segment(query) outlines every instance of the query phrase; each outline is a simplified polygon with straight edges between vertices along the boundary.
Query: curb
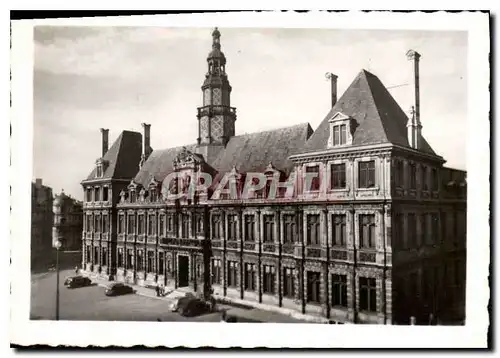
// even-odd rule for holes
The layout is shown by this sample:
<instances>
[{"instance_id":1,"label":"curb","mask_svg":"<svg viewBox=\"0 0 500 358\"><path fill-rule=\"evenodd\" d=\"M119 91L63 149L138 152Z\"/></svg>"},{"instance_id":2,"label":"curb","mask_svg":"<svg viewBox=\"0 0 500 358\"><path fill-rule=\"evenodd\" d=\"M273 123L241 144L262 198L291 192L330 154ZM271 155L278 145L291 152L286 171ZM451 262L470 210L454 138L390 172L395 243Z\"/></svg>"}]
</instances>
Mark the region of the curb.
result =
<instances>
[{"instance_id":1,"label":"curb","mask_svg":"<svg viewBox=\"0 0 500 358\"><path fill-rule=\"evenodd\" d=\"M159 297L140 292L141 291L136 290L134 286L130 286L133 288L134 288L134 294L141 295L139 296L147 297L151 298L165 301L169 303L173 302L173 300L165 297ZM101 287L106 288L108 287L108 284L103 283L99 282L96 282L97 285Z\"/></svg>"}]
</instances>

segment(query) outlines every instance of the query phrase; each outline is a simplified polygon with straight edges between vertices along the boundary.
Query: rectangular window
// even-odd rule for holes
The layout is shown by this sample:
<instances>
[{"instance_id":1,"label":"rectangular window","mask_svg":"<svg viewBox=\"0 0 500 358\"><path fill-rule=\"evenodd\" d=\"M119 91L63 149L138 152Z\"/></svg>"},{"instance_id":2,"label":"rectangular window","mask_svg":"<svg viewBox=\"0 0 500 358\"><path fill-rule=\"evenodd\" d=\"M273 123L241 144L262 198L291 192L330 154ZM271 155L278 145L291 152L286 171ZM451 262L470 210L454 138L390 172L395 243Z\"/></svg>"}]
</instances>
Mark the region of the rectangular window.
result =
<instances>
[{"instance_id":1,"label":"rectangular window","mask_svg":"<svg viewBox=\"0 0 500 358\"><path fill-rule=\"evenodd\" d=\"M414 163L410 163L409 166L409 188L414 190L415 188L416 190L416 175L417 177L416 164Z\"/></svg>"},{"instance_id":2,"label":"rectangular window","mask_svg":"<svg viewBox=\"0 0 500 358\"><path fill-rule=\"evenodd\" d=\"M96 177L102 177L103 174L102 165L99 164L96 169Z\"/></svg>"},{"instance_id":3,"label":"rectangular window","mask_svg":"<svg viewBox=\"0 0 500 358\"><path fill-rule=\"evenodd\" d=\"M108 248L104 247L102 249L102 257L101 255L102 259L101 261L102 266L106 266L107 264L107 249Z\"/></svg>"},{"instance_id":4,"label":"rectangular window","mask_svg":"<svg viewBox=\"0 0 500 358\"><path fill-rule=\"evenodd\" d=\"M244 229L245 237L245 241L249 241L251 242L255 241L255 220L254 215L245 215L245 224Z\"/></svg>"},{"instance_id":5,"label":"rectangular window","mask_svg":"<svg viewBox=\"0 0 500 358\"><path fill-rule=\"evenodd\" d=\"M439 218L438 214L434 213L432 214L431 215L431 227L430 244L432 245L438 242L439 242Z\"/></svg>"},{"instance_id":6,"label":"rectangular window","mask_svg":"<svg viewBox=\"0 0 500 358\"><path fill-rule=\"evenodd\" d=\"M159 235L163 237L164 235L165 237L165 214L160 214L159 219Z\"/></svg>"},{"instance_id":7,"label":"rectangular window","mask_svg":"<svg viewBox=\"0 0 500 358\"><path fill-rule=\"evenodd\" d=\"M284 243L287 244L291 244L295 242L296 240L296 222L295 215L293 214L285 214L283 215L284 227Z\"/></svg>"},{"instance_id":8,"label":"rectangular window","mask_svg":"<svg viewBox=\"0 0 500 358\"><path fill-rule=\"evenodd\" d=\"M99 201L101 200L100 193L100 189L101 188L97 187L93 190L95 190L95 195L94 197L95 201Z\"/></svg>"},{"instance_id":9,"label":"rectangular window","mask_svg":"<svg viewBox=\"0 0 500 358\"><path fill-rule=\"evenodd\" d=\"M107 187L104 187L103 190L103 201L107 202L109 199L109 190L111 190Z\"/></svg>"},{"instance_id":10,"label":"rectangular window","mask_svg":"<svg viewBox=\"0 0 500 358\"><path fill-rule=\"evenodd\" d=\"M154 252L152 251L147 251L147 272L154 272Z\"/></svg>"},{"instance_id":11,"label":"rectangular window","mask_svg":"<svg viewBox=\"0 0 500 358\"><path fill-rule=\"evenodd\" d=\"M295 269L291 268L284 268L283 271L283 293L284 297L293 298L295 297L295 288L294 281L295 273Z\"/></svg>"},{"instance_id":12,"label":"rectangular window","mask_svg":"<svg viewBox=\"0 0 500 358\"><path fill-rule=\"evenodd\" d=\"M131 203L135 203L136 201L136 194L135 190L130 190L130 201Z\"/></svg>"},{"instance_id":13,"label":"rectangular window","mask_svg":"<svg viewBox=\"0 0 500 358\"><path fill-rule=\"evenodd\" d=\"M335 146L340 145L345 145L346 143L347 131L347 127L344 123L343 125L338 125L333 127L333 135L334 135L333 139L333 143Z\"/></svg>"},{"instance_id":14,"label":"rectangular window","mask_svg":"<svg viewBox=\"0 0 500 358\"><path fill-rule=\"evenodd\" d=\"M421 169L421 182L422 190L426 191L429 189L428 184L428 179L427 181L428 175L428 168L424 166L422 166Z\"/></svg>"},{"instance_id":15,"label":"rectangular window","mask_svg":"<svg viewBox=\"0 0 500 358\"><path fill-rule=\"evenodd\" d=\"M156 189L151 189L149 192L150 203L151 202L156 202L158 199L158 193Z\"/></svg>"},{"instance_id":16,"label":"rectangular window","mask_svg":"<svg viewBox=\"0 0 500 358\"><path fill-rule=\"evenodd\" d=\"M137 271L143 271L143 251L141 250L137 250L136 263Z\"/></svg>"},{"instance_id":17,"label":"rectangular window","mask_svg":"<svg viewBox=\"0 0 500 358\"><path fill-rule=\"evenodd\" d=\"M236 287L237 285L237 262L233 261L228 261L227 266L228 270L227 275L227 286L230 287Z\"/></svg>"},{"instance_id":18,"label":"rectangular window","mask_svg":"<svg viewBox=\"0 0 500 358\"><path fill-rule=\"evenodd\" d=\"M228 237L227 239L232 241L237 239L237 219L236 215L232 214L228 215L227 214L228 226Z\"/></svg>"},{"instance_id":19,"label":"rectangular window","mask_svg":"<svg viewBox=\"0 0 500 358\"><path fill-rule=\"evenodd\" d=\"M211 269L212 275L212 284L216 284L220 285L222 281L221 280L221 260L219 259L212 259L212 265Z\"/></svg>"},{"instance_id":20,"label":"rectangular window","mask_svg":"<svg viewBox=\"0 0 500 358\"><path fill-rule=\"evenodd\" d=\"M165 263L164 252L160 251L158 253L158 274L160 275L164 275L165 273Z\"/></svg>"},{"instance_id":21,"label":"rectangular window","mask_svg":"<svg viewBox=\"0 0 500 358\"><path fill-rule=\"evenodd\" d=\"M376 306L376 279L372 278L360 277L359 280L359 302L360 310L364 311L375 312L377 311Z\"/></svg>"},{"instance_id":22,"label":"rectangular window","mask_svg":"<svg viewBox=\"0 0 500 358\"><path fill-rule=\"evenodd\" d=\"M107 215L103 215L103 233L108 233L109 231L109 216Z\"/></svg>"},{"instance_id":23,"label":"rectangular window","mask_svg":"<svg viewBox=\"0 0 500 358\"><path fill-rule=\"evenodd\" d=\"M371 161L359 162L359 187L362 188L370 188L375 186L375 161Z\"/></svg>"},{"instance_id":24,"label":"rectangular window","mask_svg":"<svg viewBox=\"0 0 500 358\"><path fill-rule=\"evenodd\" d=\"M95 232L97 233L101 233L101 215L96 215L95 218Z\"/></svg>"},{"instance_id":25,"label":"rectangular window","mask_svg":"<svg viewBox=\"0 0 500 358\"><path fill-rule=\"evenodd\" d=\"M263 240L265 242L274 242L274 215L264 215L263 218L264 225Z\"/></svg>"},{"instance_id":26,"label":"rectangular window","mask_svg":"<svg viewBox=\"0 0 500 358\"><path fill-rule=\"evenodd\" d=\"M346 188L346 178L345 163L341 163L343 164L332 164L331 167L331 189L341 189Z\"/></svg>"},{"instance_id":27,"label":"rectangular window","mask_svg":"<svg viewBox=\"0 0 500 358\"><path fill-rule=\"evenodd\" d=\"M221 216L217 214L218 215L212 215L212 238L215 239L220 239L221 237Z\"/></svg>"},{"instance_id":28,"label":"rectangular window","mask_svg":"<svg viewBox=\"0 0 500 358\"><path fill-rule=\"evenodd\" d=\"M147 229L148 235L154 235L155 233L155 215L148 215L148 222Z\"/></svg>"},{"instance_id":29,"label":"rectangular window","mask_svg":"<svg viewBox=\"0 0 500 358\"><path fill-rule=\"evenodd\" d=\"M307 218L307 245L320 245L320 215L314 214L312 215L308 215Z\"/></svg>"},{"instance_id":30,"label":"rectangular window","mask_svg":"<svg viewBox=\"0 0 500 358\"><path fill-rule=\"evenodd\" d=\"M244 281L245 286L245 290L250 291L255 291L256 285L255 279L256 273L256 265L252 263L245 263L245 283Z\"/></svg>"},{"instance_id":31,"label":"rectangular window","mask_svg":"<svg viewBox=\"0 0 500 358\"><path fill-rule=\"evenodd\" d=\"M91 246L86 246L86 262L91 264L92 260Z\"/></svg>"},{"instance_id":32,"label":"rectangular window","mask_svg":"<svg viewBox=\"0 0 500 358\"><path fill-rule=\"evenodd\" d=\"M127 252L127 269L133 269L134 265L133 264L133 251L132 249L128 249Z\"/></svg>"},{"instance_id":33,"label":"rectangular window","mask_svg":"<svg viewBox=\"0 0 500 358\"><path fill-rule=\"evenodd\" d=\"M433 192L438 190L438 173L436 168L432 168L431 173L431 184Z\"/></svg>"},{"instance_id":34,"label":"rectangular window","mask_svg":"<svg viewBox=\"0 0 500 358\"><path fill-rule=\"evenodd\" d=\"M118 217L118 233L121 234L125 232L124 229L124 215L122 214L121 213Z\"/></svg>"},{"instance_id":35,"label":"rectangular window","mask_svg":"<svg viewBox=\"0 0 500 358\"><path fill-rule=\"evenodd\" d=\"M319 165L314 165L316 166L307 166L306 169L306 179L307 177L306 183L310 184L310 191L316 191L320 189L320 182ZM308 189L307 187L306 190Z\"/></svg>"},{"instance_id":36,"label":"rectangular window","mask_svg":"<svg viewBox=\"0 0 500 358\"><path fill-rule=\"evenodd\" d=\"M87 215L87 223L86 228L87 226L87 232L93 232L93 224L92 226L93 222L92 217L91 215Z\"/></svg>"},{"instance_id":37,"label":"rectangular window","mask_svg":"<svg viewBox=\"0 0 500 358\"><path fill-rule=\"evenodd\" d=\"M418 247L416 238L417 234L417 232L416 215L412 213L408 214L407 221L407 232L408 244L408 248L414 248Z\"/></svg>"},{"instance_id":38,"label":"rectangular window","mask_svg":"<svg viewBox=\"0 0 500 358\"><path fill-rule=\"evenodd\" d=\"M347 307L347 276L345 275L334 274L332 277L332 305L334 306Z\"/></svg>"},{"instance_id":39,"label":"rectangular window","mask_svg":"<svg viewBox=\"0 0 500 358\"><path fill-rule=\"evenodd\" d=\"M276 293L276 272L274 266L264 265L264 276L263 289L264 293L270 294L272 295Z\"/></svg>"},{"instance_id":40,"label":"rectangular window","mask_svg":"<svg viewBox=\"0 0 500 358\"><path fill-rule=\"evenodd\" d=\"M189 236L189 215L187 214L181 214L182 226L182 232L181 236L184 238L188 238Z\"/></svg>"},{"instance_id":41,"label":"rectangular window","mask_svg":"<svg viewBox=\"0 0 500 358\"><path fill-rule=\"evenodd\" d=\"M395 235L393 239L394 245L396 248L401 249L406 249L407 247L406 241L404 235L404 223L403 218L404 220L403 214L399 213L394 216L394 229Z\"/></svg>"},{"instance_id":42,"label":"rectangular window","mask_svg":"<svg viewBox=\"0 0 500 358\"><path fill-rule=\"evenodd\" d=\"M396 186L401 187L401 188L404 187L404 162L401 160L396 160L395 163L395 182Z\"/></svg>"},{"instance_id":43,"label":"rectangular window","mask_svg":"<svg viewBox=\"0 0 500 358\"><path fill-rule=\"evenodd\" d=\"M359 215L359 224L360 246L363 248L375 248L375 215L371 214L366 215Z\"/></svg>"},{"instance_id":44,"label":"rectangular window","mask_svg":"<svg viewBox=\"0 0 500 358\"><path fill-rule=\"evenodd\" d=\"M99 249L98 247L94 247L94 264L99 265Z\"/></svg>"},{"instance_id":45,"label":"rectangular window","mask_svg":"<svg viewBox=\"0 0 500 358\"><path fill-rule=\"evenodd\" d=\"M145 234L145 227L144 216L143 214L139 214L138 217L138 235L142 235Z\"/></svg>"},{"instance_id":46,"label":"rectangular window","mask_svg":"<svg viewBox=\"0 0 500 358\"><path fill-rule=\"evenodd\" d=\"M346 215L332 215L332 242L334 246L345 247L346 245Z\"/></svg>"},{"instance_id":47,"label":"rectangular window","mask_svg":"<svg viewBox=\"0 0 500 358\"><path fill-rule=\"evenodd\" d=\"M307 302L316 303L321 303L320 288L320 273L318 272L314 272L308 271L307 274Z\"/></svg>"},{"instance_id":48,"label":"rectangular window","mask_svg":"<svg viewBox=\"0 0 500 358\"><path fill-rule=\"evenodd\" d=\"M135 234L135 216L133 214L129 214L128 217L128 234Z\"/></svg>"},{"instance_id":49,"label":"rectangular window","mask_svg":"<svg viewBox=\"0 0 500 358\"><path fill-rule=\"evenodd\" d=\"M87 188L86 193L86 201L88 202L92 202L92 190L91 188Z\"/></svg>"},{"instance_id":50,"label":"rectangular window","mask_svg":"<svg viewBox=\"0 0 500 358\"><path fill-rule=\"evenodd\" d=\"M124 263L123 260L123 248L118 248L117 266L120 268L122 268Z\"/></svg>"}]
</instances>

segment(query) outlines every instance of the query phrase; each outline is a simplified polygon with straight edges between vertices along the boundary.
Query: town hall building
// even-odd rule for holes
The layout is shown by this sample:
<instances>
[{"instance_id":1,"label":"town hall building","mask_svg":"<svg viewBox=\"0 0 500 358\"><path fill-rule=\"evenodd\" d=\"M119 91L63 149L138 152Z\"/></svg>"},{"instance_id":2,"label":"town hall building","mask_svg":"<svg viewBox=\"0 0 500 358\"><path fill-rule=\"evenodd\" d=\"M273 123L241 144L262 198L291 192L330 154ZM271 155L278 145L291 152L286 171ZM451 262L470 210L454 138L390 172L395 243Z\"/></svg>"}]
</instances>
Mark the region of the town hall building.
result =
<instances>
[{"instance_id":1,"label":"town hall building","mask_svg":"<svg viewBox=\"0 0 500 358\"><path fill-rule=\"evenodd\" d=\"M285 308L343 323L409 324L411 316L424 325L431 316L465 319L466 172L444 167L445 161L423 137L420 115L419 54L413 50L406 53L413 73L414 105L408 114L403 111L376 75L362 69L337 101L336 76L332 74L332 108L315 131L308 123L252 134L237 134L237 111L231 104L231 88L226 70L226 59L221 49L219 29L212 32L212 49L207 58L207 71L202 87L203 101L191 123L198 126L198 138L183 146L158 150L151 148L151 125L143 123L142 132L123 131L109 148L109 130L102 129L102 151L90 174L82 183L84 192L83 267L88 274L145 286L165 285L247 302ZM206 192L169 200L168 194L185 191L201 172L214 179ZM249 173L263 173L266 179L259 190L243 194ZM271 178L294 184L291 198L282 187L269 196ZM223 178L229 178L228 185L235 184L236 194L214 195ZM166 177L176 173L176 179L166 183Z\"/></svg>"}]
</instances>

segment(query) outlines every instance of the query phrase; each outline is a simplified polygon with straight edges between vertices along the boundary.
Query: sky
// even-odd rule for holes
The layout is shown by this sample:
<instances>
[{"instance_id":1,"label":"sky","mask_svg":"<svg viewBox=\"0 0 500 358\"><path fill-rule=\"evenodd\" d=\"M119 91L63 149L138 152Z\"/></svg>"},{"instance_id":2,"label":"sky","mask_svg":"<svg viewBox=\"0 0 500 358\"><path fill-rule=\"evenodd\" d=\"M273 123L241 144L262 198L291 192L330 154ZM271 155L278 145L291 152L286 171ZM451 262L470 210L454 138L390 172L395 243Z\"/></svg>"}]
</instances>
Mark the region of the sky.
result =
<instances>
[{"instance_id":1,"label":"sky","mask_svg":"<svg viewBox=\"0 0 500 358\"><path fill-rule=\"evenodd\" d=\"M95 161L101 154L101 128L109 128L110 147L122 130L142 131L141 122L151 123L151 147L158 149L195 143L197 136L197 108L203 104L201 88L207 68L206 58L211 48L211 28L125 27L70 27L36 26L34 32L34 137L33 178L40 178L57 193L62 190L76 198L83 199L83 191L80 183L92 171ZM232 88L231 105L237 108L236 134L249 133L307 122L316 129L331 107L329 82L325 78L326 71L338 75L338 99L363 68L378 76L406 113L413 103L411 83L412 67L405 54L410 49L420 52L420 89L422 133L436 153L444 157L450 167L466 170L467 98L467 32L309 29L220 28L222 49L227 59L226 71Z\"/></svg>"}]
</instances>

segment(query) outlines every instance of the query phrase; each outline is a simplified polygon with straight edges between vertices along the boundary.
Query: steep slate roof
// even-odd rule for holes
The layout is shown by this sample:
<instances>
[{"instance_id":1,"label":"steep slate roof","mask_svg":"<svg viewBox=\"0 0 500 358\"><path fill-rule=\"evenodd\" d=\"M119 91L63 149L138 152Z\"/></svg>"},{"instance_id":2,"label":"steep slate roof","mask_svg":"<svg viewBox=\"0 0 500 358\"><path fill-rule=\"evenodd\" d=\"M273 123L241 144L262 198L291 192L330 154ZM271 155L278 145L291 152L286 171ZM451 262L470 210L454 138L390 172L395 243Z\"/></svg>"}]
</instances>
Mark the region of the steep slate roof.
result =
<instances>
[{"instance_id":1,"label":"steep slate roof","mask_svg":"<svg viewBox=\"0 0 500 358\"><path fill-rule=\"evenodd\" d=\"M182 151L184 146L188 151L194 152L197 144L190 144L192 145L181 146L160 150L156 150L151 153L149 157L135 177L134 181L144 186L148 185L153 177L157 180L162 181L170 173L174 171L173 166L173 162L176 156Z\"/></svg>"},{"instance_id":2,"label":"steep slate roof","mask_svg":"<svg viewBox=\"0 0 500 358\"><path fill-rule=\"evenodd\" d=\"M235 136L230 139L225 148L218 156L212 164L214 168L221 172L228 172L235 166L239 172L263 171L268 165L271 162L275 168L285 172L289 172L293 165L288 159L289 156L302 148L313 131L308 122L297 125L268 131Z\"/></svg>"},{"instance_id":3,"label":"steep slate roof","mask_svg":"<svg viewBox=\"0 0 500 358\"><path fill-rule=\"evenodd\" d=\"M108 164L101 178L108 179L129 179L134 177L138 170L142 151L142 137L141 133L129 131L123 131L117 139L104 155L103 159L108 162ZM95 165L94 168L87 178L87 180L97 179L95 177L97 169Z\"/></svg>"},{"instance_id":4,"label":"steep slate roof","mask_svg":"<svg viewBox=\"0 0 500 358\"><path fill-rule=\"evenodd\" d=\"M326 149L329 136L329 119L338 112L345 114L355 119L357 124L353 137L353 145L362 145L388 143L409 147L406 124L408 117L387 90L378 77L363 69L357 76L311 136L304 148L303 152L308 152ZM435 154L429 144L423 138L421 151L431 154Z\"/></svg>"},{"instance_id":5,"label":"steep slate roof","mask_svg":"<svg viewBox=\"0 0 500 358\"><path fill-rule=\"evenodd\" d=\"M288 127L267 131L236 136L232 137L213 162L207 164L221 173L231 171L234 165L239 172L264 171L270 162L278 169L287 172L294 166L288 159L289 155L301 149L312 132L312 128L306 123ZM174 171L173 166L174 158L182 151L183 146L154 151L150 156L136 176L134 181L144 186L148 184L153 177L160 182L170 173ZM186 145L186 149L194 153L196 148L196 144Z\"/></svg>"}]
</instances>

